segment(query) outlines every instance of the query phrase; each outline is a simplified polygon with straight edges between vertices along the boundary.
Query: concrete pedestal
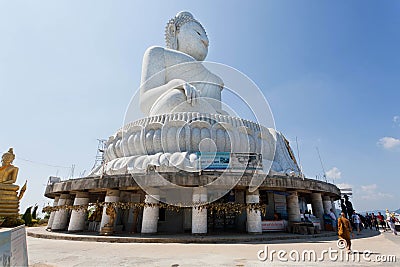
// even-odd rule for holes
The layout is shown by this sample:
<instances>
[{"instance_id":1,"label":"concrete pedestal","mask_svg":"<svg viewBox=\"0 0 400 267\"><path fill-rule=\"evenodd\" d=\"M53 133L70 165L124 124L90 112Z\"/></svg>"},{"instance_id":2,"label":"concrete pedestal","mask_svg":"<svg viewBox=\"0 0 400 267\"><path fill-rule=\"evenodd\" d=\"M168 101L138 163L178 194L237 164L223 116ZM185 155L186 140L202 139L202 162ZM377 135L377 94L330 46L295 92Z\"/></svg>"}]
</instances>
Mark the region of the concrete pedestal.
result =
<instances>
[{"instance_id":1,"label":"concrete pedestal","mask_svg":"<svg viewBox=\"0 0 400 267\"><path fill-rule=\"evenodd\" d=\"M321 193L313 193L311 194L312 210L314 215L319 218L321 225L321 230L325 229L324 228L324 223L323 216L324 212L322 198Z\"/></svg>"},{"instance_id":2,"label":"concrete pedestal","mask_svg":"<svg viewBox=\"0 0 400 267\"><path fill-rule=\"evenodd\" d=\"M207 232L207 208L192 208L192 234L206 234ZM206 188L195 188L193 194L193 201L194 205L204 203L208 202L207 201L207 193Z\"/></svg>"},{"instance_id":3,"label":"concrete pedestal","mask_svg":"<svg viewBox=\"0 0 400 267\"><path fill-rule=\"evenodd\" d=\"M331 198L328 196L323 196L322 198L323 202L323 206L324 212L325 214L329 214L330 213L330 209L332 208Z\"/></svg>"},{"instance_id":4,"label":"concrete pedestal","mask_svg":"<svg viewBox=\"0 0 400 267\"><path fill-rule=\"evenodd\" d=\"M159 214L159 207L157 206L152 207L146 206L145 206L143 211L142 224L141 233L149 234L152 233L156 233L157 231L158 222ZM155 199L150 195L146 195L145 198L145 203L153 203L155 204L160 202L155 198L159 198L159 196L158 195L154 195Z\"/></svg>"},{"instance_id":5,"label":"concrete pedestal","mask_svg":"<svg viewBox=\"0 0 400 267\"><path fill-rule=\"evenodd\" d=\"M109 189L106 194L105 201L106 202L117 202L119 201L119 197L120 191L118 190ZM104 205L103 210L102 217L100 225L100 231L104 226L110 222L110 215L109 217L106 213L107 205ZM115 220L114 223L115 225Z\"/></svg>"},{"instance_id":6,"label":"concrete pedestal","mask_svg":"<svg viewBox=\"0 0 400 267\"><path fill-rule=\"evenodd\" d=\"M46 229L51 229L54 219L56 211L52 211L54 212L51 212ZM59 203L60 196L56 196L53 203L53 207L54 207L58 206L58 201Z\"/></svg>"},{"instance_id":7,"label":"concrete pedestal","mask_svg":"<svg viewBox=\"0 0 400 267\"><path fill-rule=\"evenodd\" d=\"M261 218L261 212L258 210L252 210L248 208L247 209L247 232L250 233L262 233ZM255 203L259 203L259 192L260 191L256 190L253 192L247 192L246 197L246 203L248 204Z\"/></svg>"},{"instance_id":8,"label":"concrete pedestal","mask_svg":"<svg viewBox=\"0 0 400 267\"><path fill-rule=\"evenodd\" d=\"M298 193L295 191L291 192L288 192L291 194L286 197L287 202L288 220L290 222L299 222L301 221L301 217L299 203Z\"/></svg>"},{"instance_id":9,"label":"concrete pedestal","mask_svg":"<svg viewBox=\"0 0 400 267\"><path fill-rule=\"evenodd\" d=\"M52 231L59 231L67 229L69 216L69 211L65 209L61 209L61 210L56 211L53 222L51 228ZM67 194L61 194L60 198L58 202L58 206L69 205L71 205L73 201L71 198L71 195Z\"/></svg>"},{"instance_id":10,"label":"concrete pedestal","mask_svg":"<svg viewBox=\"0 0 400 267\"><path fill-rule=\"evenodd\" d=\"M85 230L85 222L87 218L87 210L78 210L80 211L73 210L71 214L70 223L69 221L68 231L70 232L81 231ZM89 203L89 194L85 192L78 192L76 196L74 201L74 205L85 205Z\"/></svg>"}]
</instances>

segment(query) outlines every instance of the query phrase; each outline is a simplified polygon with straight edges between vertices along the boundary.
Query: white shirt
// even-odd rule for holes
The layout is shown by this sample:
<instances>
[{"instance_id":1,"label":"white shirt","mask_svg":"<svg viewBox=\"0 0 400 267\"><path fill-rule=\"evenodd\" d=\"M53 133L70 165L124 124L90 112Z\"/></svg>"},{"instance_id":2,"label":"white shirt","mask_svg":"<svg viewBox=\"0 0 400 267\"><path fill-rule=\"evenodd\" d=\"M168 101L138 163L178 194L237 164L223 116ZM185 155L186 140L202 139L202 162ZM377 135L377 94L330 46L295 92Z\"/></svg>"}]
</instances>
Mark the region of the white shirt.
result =
<instances>
[{"instance_id":1,"label":"white shirt","mask_svg":"<svg viewBox=\"0 0 400 267\"><path fill-rule=\"evenodd\" d=\"M352 217L354 223L360 223L360 218L357 214L353 214Z\"/></svg>"},{"instance_id":2,"label":"white shirt","mask_svg":"<svg viewBox=\"0 0 400 267\"><path fill-rule=\"evenodd\" d=\"M336 217L334 213L332 212L329 213L329 214L332 219L332 220L336 220Z\"/></svg>"}]
</instances>

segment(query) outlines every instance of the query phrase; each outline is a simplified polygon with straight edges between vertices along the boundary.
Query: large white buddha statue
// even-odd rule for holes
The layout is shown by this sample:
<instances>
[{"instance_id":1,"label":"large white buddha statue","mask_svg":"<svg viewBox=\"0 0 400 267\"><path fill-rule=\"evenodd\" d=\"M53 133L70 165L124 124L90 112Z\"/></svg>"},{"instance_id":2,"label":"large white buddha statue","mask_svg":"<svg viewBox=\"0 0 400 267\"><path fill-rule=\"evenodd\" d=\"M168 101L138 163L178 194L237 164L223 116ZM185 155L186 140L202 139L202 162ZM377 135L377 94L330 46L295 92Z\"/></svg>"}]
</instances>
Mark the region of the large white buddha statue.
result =
<instances>
[{"instance_id":1,"label":"large white buddha statue","mask_svg":"<svg viewBox=\"0 0 400 267\"><path fill-rule=\"evenodd\" d=\"M128 120L106 143L105 155L105 164L93 170L90 175L136 173L146 172L149 166L156 166L160 172L184 170L190 172L197 172L202 167L199 162L200 153L212 153L216 152L257 155L257 161L263 160L262 168L267 174L274 159L276 145L280 154L275 157L277 161L274 166L278 172L290 172L298 169L289 154L282 136L273 129L267 128L259 123L240 118L228 104L236 105L233 103L224 103L225 110L222 110L221 93L224 87L222 79L210 71L210 69L222 76L231 90L233 86L251 85L248 78L228 67L221 69L210 63L204 62L208 52L209 41L203 26L188 12L180 12L169 21L165 31L166 47L154 46L147 49L143 58L139 104L135 99L133 112L136 117L138 104L144 116L139 119ZM265 112L268 112L268 106L266 102ZM241 171L244 169L238 166L237 170ZM242 102L251 103L246 101L246 96ZM256 167L261 169L261 164Z\"/></svg>"},{"instance_id":2,"label":"large white buddha statue","mask_svg":"<svg viewBox=\"0 0 400 267\"><path fill-rule=\"evenodd\" d=\"M201 62L206 58L208 51L209 41L203 26L188 12L180 12L168 22L165 35L167 48L156 46L148 48L143 59L140 94L140 108L145 115L150 116L169 113L184 112L196 112L214 114L226 114L221 108L221 91L223 88L223 82L219 77L209 71Z\"/></svg>"}]
</instances>

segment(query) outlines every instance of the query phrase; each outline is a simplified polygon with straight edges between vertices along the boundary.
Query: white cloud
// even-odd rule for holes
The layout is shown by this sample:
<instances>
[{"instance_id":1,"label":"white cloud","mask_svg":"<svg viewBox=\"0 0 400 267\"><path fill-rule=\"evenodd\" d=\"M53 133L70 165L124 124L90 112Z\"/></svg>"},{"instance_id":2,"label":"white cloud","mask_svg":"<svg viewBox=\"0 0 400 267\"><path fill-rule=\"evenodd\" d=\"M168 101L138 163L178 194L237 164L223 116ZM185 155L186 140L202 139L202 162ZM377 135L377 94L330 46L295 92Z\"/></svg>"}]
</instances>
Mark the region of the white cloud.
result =
<instances>
[{"instance_id":1,"label":"white cloud","mask_svg":"<svg viewBox=\"0 0 400 267\"><path fill-rule=\"evenodd\" d=\"M376 190L377 189L377 185L376 184L373 184L369 185L363 185L361 186L361 190L364 192L372 192Z\"/></svg>"},{"instance_id":2,"label":"white cloud","mask_svg":"<svg viewBox=\"0 0 400 267\"><path fill-rule=\"evenodd\" d=\"M391 149L397 146L400 146L400 139L398 139L391 137L384 137L380 139L377 144L384 147L386 149Z\"/></svg>"},{"instance_id":3,"label":"white cloud","mask_svg":"<svg viewBox=\"0 0 400 267\"><path fill-rule=\"evenodd\" d=\"M329 170L325 173L327 177L327 178L336 179L340 179L341 177L341 172L337 167L333 167L333 168Z\"/></svg>"},{"instance_id":4,"label":"white cloud","mask_svg":"<svg viewBox=\"0 0 400 267\"><path fill-rule=\"evenodd\" d=\"M400 126L400 116L397 115L393 117L393 121L395 124L399 124Z\"/></svg>"},{"instance_id":5,"label":"white cloud","mask_svg":"<svg viewBox=\"0 0 400 267\"><path fill-rule=\"evenodd\" d=\"M378 193L362 195L360 197L361 200L378 200L382 199L385 200L389 199L393 199L395 197L391 194L387 193L377 192Z\"/></svg>"},{"instance_id":6,"label":"white cloud","mask_svg":"<svg viewBox=\"0 0 400 267\"><path fill-rule=\"evenodd\" d=\"M392 199L395 197L391 194L377 191L378 187L377 184L371 184L369 185L361 185L361 190L359 198L362 200L371 200L388 199Z\"/></svg>"}]
</instances>

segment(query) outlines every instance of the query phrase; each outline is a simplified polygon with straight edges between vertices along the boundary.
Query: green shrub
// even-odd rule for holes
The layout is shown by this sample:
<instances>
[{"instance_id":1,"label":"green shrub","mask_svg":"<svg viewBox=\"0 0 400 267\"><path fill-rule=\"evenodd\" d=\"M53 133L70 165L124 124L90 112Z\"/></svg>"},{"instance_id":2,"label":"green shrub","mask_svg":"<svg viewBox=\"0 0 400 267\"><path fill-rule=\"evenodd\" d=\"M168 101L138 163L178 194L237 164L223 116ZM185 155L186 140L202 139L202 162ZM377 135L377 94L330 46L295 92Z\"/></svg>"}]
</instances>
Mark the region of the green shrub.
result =
<instances>
[{"instance_id":1,"label":"green shrub","mask_svg":"<svg viewBox=\"0 0 400 267\"><path fill-rule=\"evenodd\" d=\"M25 221L25 225L27 226L31 226L33 225L32 220L32 207L28 207L25 212L23 216L22 215L22 219Z\"/></svg>"},{"instance_id":2,"label":"green shrub","mask_svg":"<svg viewBox=\"0 0 400 267\"><path fill-rule=\"evenodd\" d=\"M15 227L21 225L23 225L25 223L24 220L20 219L21 218L11 217L6 217L4 221L1 226L4 227Z\"/></svg>"}]
</instances>

